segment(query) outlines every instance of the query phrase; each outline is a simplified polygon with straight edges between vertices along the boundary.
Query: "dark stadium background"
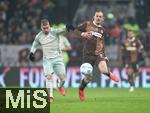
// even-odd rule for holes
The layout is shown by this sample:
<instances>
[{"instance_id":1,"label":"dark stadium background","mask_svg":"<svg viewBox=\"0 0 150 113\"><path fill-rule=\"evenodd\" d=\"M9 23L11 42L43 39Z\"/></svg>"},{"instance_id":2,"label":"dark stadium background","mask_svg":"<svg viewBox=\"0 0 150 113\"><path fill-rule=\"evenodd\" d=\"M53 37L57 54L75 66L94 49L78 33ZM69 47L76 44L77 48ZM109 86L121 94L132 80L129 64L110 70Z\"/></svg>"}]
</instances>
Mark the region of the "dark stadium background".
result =
<instances>
[{"instance_id":1,"label":"dark stadium background","mask_svg":"<svg viewBox=\"0 0 150 113\"><path fill-rule=\"evenodd\" d=\"M37 62L33 63L28 60L28 56L30 49L32 43L36 34L40 31L40 20L43 18L48 18L52 26L58 26L58 28L60 24L72 24L76 26L81 22L86 20L90 20L93 16L95 11L100 10L104 12L105 18L105 23L104 25L108 34L105 39L106 47L106 51L107 55L110 60L110 66L114 69L115 67L119 69L121 74L122 67L124 66L124 62L121 60L122 56L120 49L120 44L122 40L126 38L126 29L131 29L135 32L137 36L142 42L144 46L146 53L146 58L139 54L139 60L140 66L144 69L149 69L150 62L149 58L150 54L149 47L150 49L150 42L149 38L150 34L150 16L148 12L149 10L149 0L87 0L23 0L25 1L17 0L1 0L0 5L0 47L0 71L2 74L7 66L11 68L10 72L7 72L5 76L6 82L9 86L19 86L21 77L20 71L22 67L31 68L42 67L42 51L39 49L36 54L36 61ZM76 79L78 84L81 78L80 74L77 69L81 64L82 60L82 41L77 34L70 32L72 33L65 33L65 35L69 40L72 46L72 50L67 52L70 57L68 60L67 67L69 71L69 76L72 76L73 70L78 79ZM99 83L99 72L95 68L96 72L93 80ZM8 79L13 76L16 76L17 80ZM35 82L35 87L39 87L39 84ZM26 73L28 76L30 69ZM39 71L36 73L40 73L40 69L36 69ZM27 79L25 84L29 84ZM16 74L13 73L16 72Z\"/></svg>"},{"instance_id":2,"label":"dark stadium background","mask_svg":"<svg viewBox=\"0 0 150 113\"><path fill-rule=\"evenodd\" d=\"M28 56L30 49L32 43L36 34L40 31L40 21L42 18L46 18L50 21L51 25L56 26L70 24L76 26L83 21L92 19L94 12L100 10L104 12L105 18L105 23L104 25L108 33L107 37L105 38L106 50L107 55L110 60L110 64L111 70L119 75L122 81L118 85L108 80L108 78L103 76L99 76L100 74L95 67L93 79L89 87L107 88L106 87L128 88L130 85L123 80L127 78L125 71L123 67L125 63L121 60L122 54L120 48L120 44L122 40L126 38L126 29L130 29L134 31L143 44L147 56L139 55L140 73L140 79L136 83L136 88L150 88L150 12L150 0L0 0L0 78L0 88L6 87L6 88L10 87L25 88L23 87L37 88L41 88L45 87L43 78L42 59L42 52L40 48L36 53L36 62L33 63L28 60ZM72 46L72 50L68 52L69 57L69 61L67 65L67 82L65 86L68 88L69 87L77 88L81 80L81 76L79 71L79 67L82 61L82 41L77 34L72 32L63 34L68 38Z\"/></svg>"}]
</instances>

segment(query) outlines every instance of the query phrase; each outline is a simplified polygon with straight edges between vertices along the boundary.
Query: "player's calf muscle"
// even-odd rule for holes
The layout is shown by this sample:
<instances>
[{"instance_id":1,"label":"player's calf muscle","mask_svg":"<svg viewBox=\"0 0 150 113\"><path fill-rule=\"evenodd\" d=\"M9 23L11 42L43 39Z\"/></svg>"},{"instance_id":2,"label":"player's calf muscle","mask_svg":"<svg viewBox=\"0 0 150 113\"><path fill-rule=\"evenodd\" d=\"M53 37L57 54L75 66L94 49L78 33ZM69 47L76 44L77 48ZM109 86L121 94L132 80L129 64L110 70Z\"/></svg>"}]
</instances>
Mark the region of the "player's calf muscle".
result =
<instances>
[{"instance_id":1,"label":"player's calf muscle","mask_svg":"<svg viewBox=\"0 0 150 113\"><path fill-rule=\"evenodd\" d=\"M59 76L60 80L63 81L65 80L65 76L66 75L62 74L60 75Z\"/></svg>"},{"instance_id":2,"label":"player's calf muscle","mask_svg":"<svg viewBox=\"0 0 150 113\"><path fill-rule=\"evenodd\" d=\"M107 67L107 65L105 61L101 61L103 62L100 62L98 66L100 71L103 73L109 73L109 71Z\"/></svg>"}]
</instances>

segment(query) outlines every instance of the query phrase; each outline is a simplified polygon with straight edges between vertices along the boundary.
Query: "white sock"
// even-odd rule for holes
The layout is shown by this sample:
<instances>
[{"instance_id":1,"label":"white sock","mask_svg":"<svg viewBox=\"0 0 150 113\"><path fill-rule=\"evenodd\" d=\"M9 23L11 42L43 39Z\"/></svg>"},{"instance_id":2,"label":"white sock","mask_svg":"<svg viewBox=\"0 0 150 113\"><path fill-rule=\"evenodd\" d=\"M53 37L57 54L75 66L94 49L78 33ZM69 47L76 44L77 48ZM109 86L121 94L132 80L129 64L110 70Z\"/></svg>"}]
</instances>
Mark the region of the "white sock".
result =
<instances>
[{"instance_id":1,"label":"white sock","mask_svg":"<svg viewBox=\"0 0 150 113\"><path fill-rule=\"evenodd\" d=\"M46 79L46 87L48 90L49 97L53 97L53 80L51 78L50 80Z\"/></svg>"}]
</instances>

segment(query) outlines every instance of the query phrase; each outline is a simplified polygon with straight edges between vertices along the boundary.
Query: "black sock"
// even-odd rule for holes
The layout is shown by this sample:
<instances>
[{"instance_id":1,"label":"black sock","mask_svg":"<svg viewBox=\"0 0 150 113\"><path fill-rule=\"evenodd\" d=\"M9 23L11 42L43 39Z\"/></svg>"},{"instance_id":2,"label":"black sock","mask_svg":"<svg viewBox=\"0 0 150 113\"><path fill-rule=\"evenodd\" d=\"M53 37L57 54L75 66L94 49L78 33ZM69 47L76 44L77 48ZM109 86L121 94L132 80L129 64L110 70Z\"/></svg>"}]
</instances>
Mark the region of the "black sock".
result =
<instances>
[{"instance_id":1,"label":"black sock","mask_svg":"<svg viewBox=\"0 0 150 113\"><path fill-rule=\"evenodd\" d=\"M106 73L102 73L108 76L109 77L110 76L110 72Z\"/></svg>"},{"instance_id":2,"label":"black sock","mask_svg":"<svg viewBox=\"0 0 150 113\"><path fill-rule=\"evenodd\" d=\"M134 86L135 84L134 83L134 79L133 75L129 75L131 76L128 76L128 81L129 79L130 86Z\"/></svg>"},{"instance_id":3,"label":"black sock","mask_svg":"<svg viewBox=\"0 0 150 113\"><path fill-rule=\"evenodd\" d=\"M84 78L81 82L79 89L82 90L84 90L87 85L89 82L85 82Z\"/></svg>"},{"instance_id":4,"label":"black sock","mask_svg":"<svg viewBox=\"0 0 150 113\"><path fill-rule=\"evenodd\" d=\"M63 87L65 83L65 79L64 81L61 81L57 80L57 84L59 84L59 87Z\"/></svg>"}]
</instances>

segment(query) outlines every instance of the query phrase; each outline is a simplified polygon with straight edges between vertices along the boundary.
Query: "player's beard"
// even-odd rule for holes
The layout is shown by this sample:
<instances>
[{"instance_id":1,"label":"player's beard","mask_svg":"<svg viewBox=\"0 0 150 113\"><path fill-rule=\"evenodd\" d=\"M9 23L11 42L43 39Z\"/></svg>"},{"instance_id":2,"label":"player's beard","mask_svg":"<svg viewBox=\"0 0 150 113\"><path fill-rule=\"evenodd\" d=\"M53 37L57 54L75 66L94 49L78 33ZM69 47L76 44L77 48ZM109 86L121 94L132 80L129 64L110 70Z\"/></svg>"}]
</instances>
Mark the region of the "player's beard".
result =
<instances>
[{"instance_id":1,"label":"player's beard","mask_svg":"<svg viewBox=\"0 0 150 113\"><path fill-rule=\"evenodd\" d=\"M50 32L47 31L45 31L44 34L46 35Z\"/></svg>"},{"instance_id":2,"label":"player's beard","mask_svg":"<svg viewBox=\"0 0 150 113\"><path fill-rule=\"evenodd\" d=\"M97 20L95 23L98 25L102 25L103 23L103 21L101 20Z\"/></svg>"},{"instance_id":3,"label":"player's beard","mask_svg":"<svg viewBox=\"0 0 150 113\"><path fill-rule=\"evenodd\" d=\"M99 20L97 20L96 23L98 25L100 25L101 21Z\"/></svg>"}]
</instances>

